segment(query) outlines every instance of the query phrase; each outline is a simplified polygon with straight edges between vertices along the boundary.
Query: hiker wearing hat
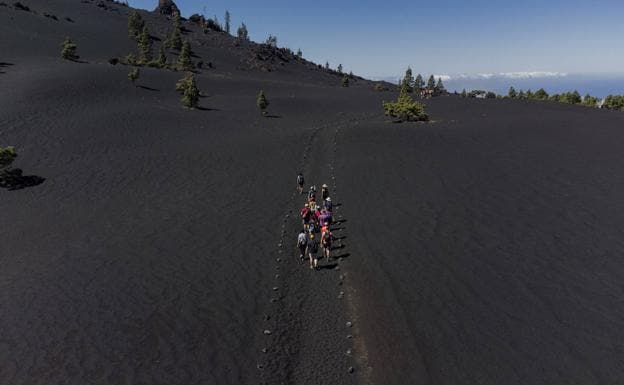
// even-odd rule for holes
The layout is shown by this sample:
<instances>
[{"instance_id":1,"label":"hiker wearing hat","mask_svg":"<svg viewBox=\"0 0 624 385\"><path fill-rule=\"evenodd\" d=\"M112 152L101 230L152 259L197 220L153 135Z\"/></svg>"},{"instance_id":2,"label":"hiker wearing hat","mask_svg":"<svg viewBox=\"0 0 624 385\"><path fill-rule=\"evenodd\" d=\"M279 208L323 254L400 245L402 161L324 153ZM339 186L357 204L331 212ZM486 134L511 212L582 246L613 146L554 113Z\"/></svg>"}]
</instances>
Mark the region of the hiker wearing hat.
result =
<instances>
[{"instance_id":1,"label":"hiker wearing hat","mask_svg":"<svg viewBox=\"0 0 624 385\"><path fill-rule=\"evenodd\" d=\"M306 253L308 239L307 238L305 229L303 229L299 234L297 240L297 246L300 252L300 258L303 262L304 257Z\"/></svg>"},{"instance_id":2,"label":"hiker wearing hat","mask_svg":"<svg viewBox=\"0 0 624 385\"><path fill-rule=\"evenodd\" d=\"M309 207L309 204L306 203L300 212L300 216L301 216L304 229L305 230L309 229L308 228L308 224L310 220L312 213L312 212Z\"/></svg>"},{"instance_id":3,"label":"hiker wearing hat","mask_svg":"<svg viewBox=\"0 0 624 385\"><path fill-rule=\"evenodd\" d=\"M330 197L327 197L324 202L324 206L325 208L328 212L332 212L333 206L333 204Z\"/></svg>"},{"instance_id":4,"label":"hiker wearing hat","mask_svg":"<svg viewBox=\"0 0 624 385\"><path fill-rule=\"evenodd\" d=\"M303 194L305 180L302 172L299 172L297 176L297 188L300 194Z\"/></svg>"},{"instance_id":5,"label":"hiker wearing hat","mask_svg":"<svg viewBox=\"0 0 624 385\"><path fill-rule=\"evenodd\" d=\"M313 186L311 186L309 191L308 194L308 201L310 202L314 202L316 199L316 188L313 184Z\"/></svg>"},{"instance_id":6,"label":"hiker wearing hat","mask_svg":"<svg viewBox=\"0 0 624 385\"><path fill-rule=\"evenodd\" d=\"M322 201L325 201L329 196L329 190L327 185L325 184L323 184L321 193Z\"/></svg>"},{"instance_id":7,"label":"hiker wearing hat","mask_svg":"<svg viewBox=\"0 0 624 385\"><path fill-rule=\"evenodd\" d=\"M318 252L318 246L319 246L318 242L315 238L314 234L310 234L310 237L307 243L307 251L309 258L310 265L310 269L314 269L317 268L318 264L317 254Z\"/></svg>"}]
</instances>

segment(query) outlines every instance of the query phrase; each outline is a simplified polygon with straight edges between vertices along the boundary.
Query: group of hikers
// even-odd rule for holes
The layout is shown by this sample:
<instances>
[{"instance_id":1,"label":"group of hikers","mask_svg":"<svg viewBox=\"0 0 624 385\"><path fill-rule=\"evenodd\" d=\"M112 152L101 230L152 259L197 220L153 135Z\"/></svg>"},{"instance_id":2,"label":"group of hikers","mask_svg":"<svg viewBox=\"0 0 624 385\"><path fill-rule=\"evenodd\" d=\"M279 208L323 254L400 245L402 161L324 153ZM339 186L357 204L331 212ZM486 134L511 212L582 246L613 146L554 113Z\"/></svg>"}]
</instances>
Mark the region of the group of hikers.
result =
<instances>
[{"instance_id":1,"label":"group of hikers","mask_svg":"<svg viewBox=\"0 0 624 385\"><path fill-rule=\"evenodd\" d=\"M322 250L322 256L329 260L333 237L330 229L333 219L333 204L329 195L329 187L324 183L321 188L320 195L317 201L317 193L316 186L312 185L307 193L306 203L299 213L302 221L302 228L297 237L297 244L300 254L300 259L303 261L307 255L310 265L310 269L318 269L318 259L319 245ZM299 173L297 176L297 188L300 194L304 194L304 186L305 182L303 174Z\"/></svg>"}]
</instances>

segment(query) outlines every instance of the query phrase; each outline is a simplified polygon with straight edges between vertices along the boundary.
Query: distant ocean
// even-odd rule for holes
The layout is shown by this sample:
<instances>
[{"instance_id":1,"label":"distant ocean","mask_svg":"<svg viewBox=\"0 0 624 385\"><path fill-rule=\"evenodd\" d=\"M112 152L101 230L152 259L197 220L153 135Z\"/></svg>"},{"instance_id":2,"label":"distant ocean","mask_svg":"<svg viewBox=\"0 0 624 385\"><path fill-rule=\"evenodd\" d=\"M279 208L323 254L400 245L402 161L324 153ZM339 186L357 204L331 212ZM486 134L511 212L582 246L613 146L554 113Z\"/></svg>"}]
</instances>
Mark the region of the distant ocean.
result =
<instances>
[{"instance_id":1,"label":"distant ocean","mask_svg":"<svg viewBox=\"0 0 624 385\"><path fill-rule=\"evenodd\" d=\"M517 90L530 90L534 91L542 87L550 94L576 90L583 95L588 94L602 98L610 94L617 94L624 95L624 74L604 74L600 75L549 73L507 73L501 74L453 75L440 75L447 90L460 92L464 89L468 90L481 90L492 91L498 94L506 95L511 85ZM397 83L398 77L388 78L379 79Z\"/></svg>"}]
</instances>

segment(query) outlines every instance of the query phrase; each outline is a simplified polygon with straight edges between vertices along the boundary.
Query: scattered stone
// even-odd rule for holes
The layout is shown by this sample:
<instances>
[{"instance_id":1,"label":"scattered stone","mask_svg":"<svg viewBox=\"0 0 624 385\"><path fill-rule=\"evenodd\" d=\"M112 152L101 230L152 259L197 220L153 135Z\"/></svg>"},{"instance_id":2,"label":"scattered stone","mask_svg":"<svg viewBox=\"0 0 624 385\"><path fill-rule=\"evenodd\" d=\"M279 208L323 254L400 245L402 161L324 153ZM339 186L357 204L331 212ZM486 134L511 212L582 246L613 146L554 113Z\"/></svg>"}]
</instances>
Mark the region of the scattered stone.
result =
<instances>
[{"instance_id":1,"label":"scattered stone","mask_svg":"<svg viewBox=\"0 0 624 385\"><path fill-rule=\"evenodd\" d=\"M270 319L270 316L267 314L264 315L264 320L267 321Z\"/></svg>"},{"instance_id":2,"label":"scattered stone","mask_svg":"<svg viewBox=\"0 0 624 385\"><path fill-rule=\"evenodd\" d=\"M351 355L352 354L352 350L351 349L347 349L346 353L347 355Z\"/></svg>"},{"instance_id":3,"label":"scattered stone","mask_svg":"<svg viewBox=\"0 0 624 385\"><path fill-rule=\"evenodd\" d=\"M271 335L271 331L267 329L265 331L264 329L264 334L267 335Z\"/></svg>"},{"instance_id":4,"label":"scattered stone","mask_svg":"<svg viewBox=\"0 0 624 385\"><path fill-rule=\"evenodd\" d=\"M257 369L262 370L264 368L262 364L258 363L257 365Z\"/></svg>"},{"instance_id":5,"label":"scattered stone","mask_svg":"<svg viewBox=\"0 0 624 385\"><path fill-rule=\"evenodd\" d=\"M271 298L270 301L272 303L274 303L278 300L275 298Z\"/></svg>"},{"instance_id":6,"label":"scattered stone","mask_svg":"<svg viewBox=\"0 0 624 385\"><path fill-rule=\"evenodd\" d=\"M275 274L275 277L276 279L280 277L280 275L279 274Z\"/></svg>"},{"instance_id":7,"label":"scattered stone","mask_svg":"<svg viewBox=\"0 0 624 385\"><path fill-rule=\"evenodd\" d=\"M281 262L281 258L278 257L276 260L277 262Z\"/></svg>"},{"instance_id":8,"label":"scattered stone","mask_svg":"<svg viewBox=\"0 0 624 385\"><path fill-rule=\"evenodd\" d=\"M353 337L353 336L349 334L349 335L346 336L347 339L352 339Z\"/></svg>"},{"instance_id":9,"label":"scattered stone","mask_svg":"<svg viewBox=\"0 0 624 385\"><path fill-rule=\"evenodd\" d=\"M354 373L355 370L354 367L350 366L348 370L348 371L350 374Z\"/></svg>"},{"instance_id":10,"label":"scattered stone","mask_svg":"<svg viewBox=\"0 0 624 385\"><path fill-rule=\"evenodd\" d=\"M263 353L267 353L268 351L268 349L266 348L264 348L261 350Z\"/></svg>"},{"instance_id":11,"label":"scattered stone","mask_svg":"<svg viewBox=\"0 0 624 385\"><path fill-rule=\"evenodd\" d=\"M352 322L348 321L346 323L346 327L350 327L348 328L352 327Z\"/></svg>"},{"instance_id":12,"label":"scattered stone","mask_svg":"<svg viewBox=\"0 0 624 385\"><path fill-rule=\"evenodd\" d=\"M276 291L280 289L277 287L273 287L273 291Z\"/></svg>"}]
</instances>

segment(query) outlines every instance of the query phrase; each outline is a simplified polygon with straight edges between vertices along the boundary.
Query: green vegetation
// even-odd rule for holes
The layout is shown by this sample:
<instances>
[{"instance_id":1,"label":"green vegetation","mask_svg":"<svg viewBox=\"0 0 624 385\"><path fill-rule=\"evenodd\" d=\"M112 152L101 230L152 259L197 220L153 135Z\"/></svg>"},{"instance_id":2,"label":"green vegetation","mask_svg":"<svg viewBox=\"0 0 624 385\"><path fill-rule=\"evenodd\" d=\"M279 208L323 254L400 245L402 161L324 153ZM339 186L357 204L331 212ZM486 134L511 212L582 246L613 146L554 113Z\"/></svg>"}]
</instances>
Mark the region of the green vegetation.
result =
<instances>
[{"instance_id":1,"label":"green vegetation","mask_svg":"<svg viewBox=\"0 0 624 385\"><path fill-rule=\"evenodd\" d=\"M3 173L7 171L17 156L14 147L9 146L4 148L0 147L0 173Z\"/></svg>"},{"instance_id":2,"label":"green vegetation","mask_svg":"<svg viewBox=\"0 0 624 385\"><path fill-rule=\"evenodd\" d=\"M433 75L431 75L428 80L427 84L426 89L430 90L435 91L435 87L436 85L435 79Z\"/></svg>"},{"instance_id":3,"label":"green vegetation","mask_svg":"<svg viewBox=\"0 0 624 385\"><path fill-rule=\"evenodd\" d=\"M381 83L377 83L373 88L375 91L380 92L389 91L389 88L387 87Z\"/></svg>"},{"instance_id":4,"label":"green vegetation","mask_svg":"<svg viewBox=\"0 0 624 385\"><path fill-rule=\"evenodd\" d=\"M191 58L191 49L189 41L184 41L180 54L178 58L178 62L177 62L179 70L184 70L191 71L194 67Z\"/></svg>"},{"instance_id":5,"label":"green vegetation","mask_svg":"<svg viewBox=\"0 0 624 385\"><path fill-rule=\"evenodd\" d=\"M140 34L139 34L137 42L140 56L139 57L139 63L146 64L152 60L152 42L148 30L146 26L144 26Z\"/></svg>"},{"instance_id":6,"label":"green vegetation","mask_svg":"<svg viewBox=\"0 0 624 385\"><path fill-rule=\"evenodd\" d=\"M237 37L242 40L249 40L248 31L246 26L245 23L242 23L240 27L238 28L237 33Z\"/></svg>"},{"instance_id":7,"label":"green vegetation","mask_svg":"<svg viewBox=\"0 0 624 385\"><path fill-rule=\"evenodd\" d=\"M263 115L264 115L268 114L266 110L269 105L269 102L265 95L263 91L261 90L257 97L257 105Z\"/></svg>"},{"instance_id":8,"label":"green vegetation","mask_svg":"<svg viewBox=\"0 0 624 385\"><path fill-rule=\"evenodd\" d=\"M439 77L434 90L434 93L437 95L445 94L446 92L445 86L443 84L441 77Z\"/></svg>"},{"instance_id":9,"label":"green vegetation","mask_svg":"<svg viewBox=\"0 0 624 385\"><path fill-rule=\"evenodd\" d=\"M158 58L156 62L160 68L164 68L167 67L167 57L165 52L164 47L161 46L160 51L159 49L159 54Z\"/></svg>"},{"instance_id":10,"label":"green vegetation","mask_svg":"<svg viewBox=\"0 0 624 385\"><path fill-rule=\"evenodd\" d=\"M408 66L407 71L406 69L405 75L401 83L401 88L405 89L407 93L409 93L413 92L414 88L414 79L411 67Z\"/></svg>"},{"instance_id":11,"label":"green vegetation","mask_svg":"<svg viewBox=\"0 0 624 385\"><path fill-rule=\"evenodd\" d=\"M518 95L516 91L512 85L509 89L508 94L508 98L512 98L513 99L517 97Z\"/></svg>"},{"instance_id":12,"label":"green vegetation","mask_svg":"<svg viewBox=\"0 0 624 385\"><path fill-rule=\"evenodd\" d=\"M427 121L428 117L422 104L414 101L405 88L401 88L400 94L396 102L383 102L384 111L386 116L397 118L396 122L421 121Z\"/></svg>"},{"instance_id":13,"label":"green vegetation","mask_svg":"<svg viewBox=\"0 0 624 385\"><path fill-rule=\"evenodd\" d=\"M173 23L173 30L170 36L165 42L165 46L172 49L179 50L182 48L183 43L181 35L181 21L179 12L174 12L172 17Z\"/></svg>"},{"instance_id":14,"label":"green vegetation","mask_svg":"<svg viewBox=\"0 0 624 385\"><path fill-rule=\"evenodd\" d=\"M77 50L77 45L75 44L67 37L63 43L62 47L62 51L61 55L63 59L70 60L76 60L80 57L76 54Z\"/></svg>"},{"instance_id":15,"label":"green vegetation","mask_svg":"<svg viewBox=\"0 0 624 385\"><path fill-rule=\"evenodd\" d=\"M176 91L183 95L181 100L183 105L189 108L196 108L198 104L200 91L197 86L194 74L188 71L187 75L176 83Z\"/></svg>"},{"instance_id":16,"label":"green vegetation","mask_svg":"<svg viewBox=\"0 0 624 385\"><path fill-rule=\"evenodd\" d=\"M339 64L337 68L337 70L338 74L342 74L343 72L343 68L342 64Z\"/></svg>"},{"instance_id":17,"label":"green vegetation","mask_svg":"<svg viewBox=\"0 0 624 385\"><path fill-rule=\"evenodd\" d=\"M624 111L624 96L622 95L610 95L606 97L604 101L603 108L620 111Z\"/></svg>"},{"instance_id":18,"label":"green vegetation","mask_svg":"<svg viewBox=\"0 0 624 385\"><path fill-rule=\"evenodd\" d=\"M589 107L597 107L599 102L598 98L591 96L588 92L583 98L582 104Z\"/></svg>"},{"instance_id":19,"label":"green vegetation","mask_svg":"<svg viewBox=\"0 0 624 385\"><path fill-rule=\"evenodd\" d=\"M277 37L272 35L268 35L270 36L266 39L265 44L273 48L277 48Z\"/></svg>"},{"instance_id":20,"label":"green vegetation","mask_svg":"<svg viewBox=\"0 0 624 385\"><path fill-rule=\"evenodd\" d=\"M225 15L225 23L224 28L226 33L230 34L230 14L228 10L226 10Z\"/></svg>"},{"instance_id":21,"label":"green vegetation","mask_svg":"<svg viewBox=\"0 0 624 385\"><path fill-rule=\"evenodd\" d=\"M342 86L345 87L349 87L349 77L346 75L345 75L342 80Z\"/></svg>"},{"instance_id":22,"label":"green vegetation","mask_svg":"<svg viewBox=\"0 0 624 385\"><path fill-rule=\"evenodd\" d=\"M145 25L144 21L140 15L135 9L129 14L128 21L128 31L130 38L137 38L140 33L144 29Z\"/></svg>"},{"instance_id":23,"label":"green vegetation","mask_svg":"<svg viewBox=\"0 0 624 385\"><path fill-rule=\"evenodd\" d=\"M325 65L325 69L328 70L330 69L330 65L328 61L326 61Z\"/></svg>"},{"instance_id":24,"label":"green vegetation","mask_svg":"<svg viewBox=\"0 0 624 385\"><path fill-rule=\"evenodd\" d=\"M136 80L140 77L140 70L137 68L135 68L129 72L128 77L132 82L134 84Z\"/></svg>"},{"instance_id":25,"label":"green vegetation","mask_svg":"<svg viewBox=\"0 0 624 385\"><path fill-rule=\"evenodd\" d=\"M418 74L415 79L414 81L414 85L413 87L415 92L419 92L424 89L425 83L423 78L421 74Z\"/></svg>"},{"instance_id":26,"label":"green vegetation","mask_svg":"<svg viewBox=\"0 0 624 385\"><path fill-rule=\"evenodd\" d=\"M466 96L467 98L467 93L465 88L464 88L461 93L461 97L465 98Z\"/></svg>"}]
</instances>

